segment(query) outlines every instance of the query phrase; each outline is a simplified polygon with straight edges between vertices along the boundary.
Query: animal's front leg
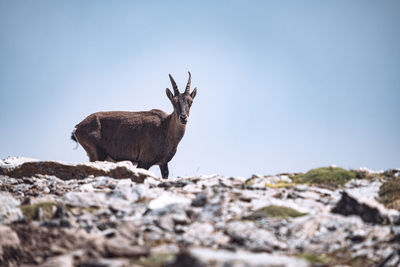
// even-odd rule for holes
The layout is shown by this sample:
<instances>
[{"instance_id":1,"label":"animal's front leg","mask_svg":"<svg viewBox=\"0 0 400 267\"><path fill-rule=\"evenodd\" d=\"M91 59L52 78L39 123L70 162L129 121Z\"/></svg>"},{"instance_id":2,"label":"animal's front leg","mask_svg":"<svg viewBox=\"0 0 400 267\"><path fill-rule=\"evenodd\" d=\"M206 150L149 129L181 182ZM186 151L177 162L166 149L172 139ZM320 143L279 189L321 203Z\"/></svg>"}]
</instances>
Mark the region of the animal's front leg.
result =
<instances>
[{"instance_id":1,"label":"animal's front leg","mask_svg":"<svg viewBox=\"0 0 400 267\"><path fill-rule=\"evenodd\" d=\"M166 163L164 164L159 165L161 171L162 177L162 178L167 179L169 175L169 173L168 164Z\"/></svg>"},{"instance_id":2,"label":"animal's front leg","mask_svg":"<svg viewBox=\"0 0 400 267\"><path fill-rule=\"evenodd\" d=\"M138 162L137 167L137 168L141 168L147 170L151 167L151 164L144 163L142 162Z\"/></svg>"}]
</instances>

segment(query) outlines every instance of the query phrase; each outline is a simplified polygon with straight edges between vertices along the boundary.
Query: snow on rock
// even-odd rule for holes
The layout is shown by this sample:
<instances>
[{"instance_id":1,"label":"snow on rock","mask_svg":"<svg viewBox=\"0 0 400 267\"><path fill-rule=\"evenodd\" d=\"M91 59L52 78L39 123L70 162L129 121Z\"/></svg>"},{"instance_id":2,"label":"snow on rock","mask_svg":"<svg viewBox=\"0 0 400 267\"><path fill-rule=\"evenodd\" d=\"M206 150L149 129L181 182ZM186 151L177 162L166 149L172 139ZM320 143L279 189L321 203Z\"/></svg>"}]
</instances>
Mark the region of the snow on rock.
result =
<instances>
[{"instance_id":1,"label":"snow on rock","mask_svg":"<svg viewBox=\"0 0 400 267\"><path fill-rule=\"evenodd\" d=\"M191 200L185 197L182 197L178 196L165 192L157 198L151 201L150 200L149 206L148 204L149 209L160 209L164 208L169 205L175 204L190 205L191 201Z\"/></svg>"},{"instance_id":2,"label":"snow on rock","mask_svg":"<svg viewBox=\"0 0 400 267\"><path fill-rule=\"evenodd\" d=\"M297 258L277 255L273 255L266 253L251 253L246 251L240 250L234 252L226 250L220 250L218 251L206 248L193 248L188 251L188 255L185 254L181 256L180 260L184 263L185 257L192 257L198 265L194 266L238 266L250 266L269 267L276 266L299 267L306 267L310 265L304 260ZM178 264L181 262L177 262Z\"/></svg>"},{"instance_id":3,"label":"snow on rock","mask_svg":"<svg viewBox=\"0 0 400 267\"><path fill-rule=\"evenodd\" d=\"M19 210L20 201L16 200L12 195L7 192L0 191L0 223L10 222L15 221L22 218L22 215L20 209Z\"/></svg>"},{"instance_id":4,"label":"snow on rock","mask_svg":"<svg viewBox=\"0 0 400 267\"><path fill-rule=\"evenodd\" d=\"M7 157L6 159L0 160L0 168L6 168L11 169L15 168L15 167L27 162L34 162L39 160L37 160L32 158L20 157Z\"/></svg>"},{"instance_id":5,"label":"snow on rock","mask_svg":"<svg viewBox=\"0 0 400 267\"><path fill-rule=\"evenodd\" d=\"M125 161L116 163L110 162L93 162L80 164L70 163L65 163L54 161L40 161L24 158L9 158L0 162L0 175L4 175L17 178L28 177L40 175L52 175L64 180L73 179L82 179L88 177L107 176L119 179L126 178L130 178L136 182L143 182L148 177L155 178L154 174L146 170L134 167L131 162Z\"/></svg>"}]
</instances>

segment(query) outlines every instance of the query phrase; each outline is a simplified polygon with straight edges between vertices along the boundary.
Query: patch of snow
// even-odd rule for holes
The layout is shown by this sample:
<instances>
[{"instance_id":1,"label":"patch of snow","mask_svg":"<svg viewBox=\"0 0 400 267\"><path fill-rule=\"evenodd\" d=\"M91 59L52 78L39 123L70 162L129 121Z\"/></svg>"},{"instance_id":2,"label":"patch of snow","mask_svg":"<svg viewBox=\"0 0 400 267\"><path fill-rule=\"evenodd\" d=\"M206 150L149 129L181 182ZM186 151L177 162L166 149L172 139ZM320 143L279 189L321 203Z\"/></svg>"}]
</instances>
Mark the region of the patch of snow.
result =
<instances>
[{"instance_id":1,"label":"patch of snow","mask_svg":"<svg viewBox=\"0 0 400 267\"><path fill-rule=\"evenodd\" d=\"M375 171L367 167L360 167L358 170L367 172L373 174L380 174L384 172L383 170Z\"/></svg>"},{"instance_id":2,"label":"patch of snow","mask_svg":"<svg viewBox=\"0 0 400 267\"><path fill-rule=\"evenodd\" d=\"M79 191L86 192L93 192L94 190L94 188L92 184L85 184L81 185L79 189L81 190Z\"/></svg>"},{"instance_id":3,"label":"patch of snow","mask_svg":"<svg viewBox=\"0 0 400 267\"><path fill-rule=\"evenodd\" d=\"M347 193L361 203L363 203L371 207L377 208L381 214L392 216L400 214L400 211L387 209L384 205L377 201L377 199L379 196L379 190L382 183L379 181L372 181L374 182L367 181L363 181L365 182L360 182L358 187L350 188L346 188L345 191Z\"/></svg>"},{"instance_id":4,"label":"patch of snow","mask_svg":"<svg viewBox=\"0 0 400 267\"><path fill-rule=\"evenodd\" d=\"M148 206L149 209L159 209L164 208L169 205L173 204L177 204L190 205L191 203L191 199L179 196L165 192L160 196L158 198L151 200Z\"/></svg>"},{"instance_id":5,"label":"patch of snow","mask_svg":"<svg viewBox=\"0 0 400 267\"><path fill-rule=\"evenodd\" d=\"M208 263L215 262L219 262L228 264L233 262L237 263L242 262L244 265L238 264L238 266L276 266L305 267L310 265L304 260L296 258L292 258L287 256L282 256L265 253L253 253L245 251L240 250L234 252L226 250L214 250L207 248L202 248L193 248L189 250L192 255ZM221 264L221 266L225 266L225 264Z\"/></svg>"},{"instance_id":6,"label":"patch of snow","mask_svg":"<svg viewBox=\"0 0 400 267\"><path fill-rule=\"evenodd\" d=\"M27 162L35 162L39 160L31 158L23 157L10 157L12 156L5 158L7 159L0 160L0 167L5 168L12 169Z\"/></svg>"},{"instance_id":7,"label":"patch of snow","mask_svg":"<svg viewBox=\"0 0 400 267\"><path fill-rule=\"evenodd\" d=\"M106 197L105 193L101 192L69 192L63 196L62 199L65 203L72 206L83 207L101 207L105 205L106 201Z\"/></svg>"}]
</instances>

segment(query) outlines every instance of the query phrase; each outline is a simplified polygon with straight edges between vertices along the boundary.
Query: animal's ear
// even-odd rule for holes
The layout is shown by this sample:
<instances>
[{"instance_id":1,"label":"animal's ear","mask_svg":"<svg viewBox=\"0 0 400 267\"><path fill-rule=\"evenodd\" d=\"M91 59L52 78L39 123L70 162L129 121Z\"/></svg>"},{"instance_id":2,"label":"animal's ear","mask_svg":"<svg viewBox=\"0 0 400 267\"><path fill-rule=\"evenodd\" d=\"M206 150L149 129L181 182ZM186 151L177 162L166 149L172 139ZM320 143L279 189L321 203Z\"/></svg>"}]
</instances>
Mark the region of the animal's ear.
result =
<instances>
[{"instance_id":1,"label":"animal's ear","mask_svg":"<svg viewBox=\"0 0 400 267\"><path fill-rule=\"evenodd\" d=\"M190 95L192 99L194 99L197 93L197 86L191 93Z\"/></svg>"},{"instance_id":2,"label":"animal's ear","mask_svg":"<svg viewBox=\"0 0 400 267\"><path fill-rule=\"evenodd\" d=\"M166 89L166 94L168 98L169 98L172 103L173 100L173 95L171 91L167 88Z\"/></svg>"}]
</instances>

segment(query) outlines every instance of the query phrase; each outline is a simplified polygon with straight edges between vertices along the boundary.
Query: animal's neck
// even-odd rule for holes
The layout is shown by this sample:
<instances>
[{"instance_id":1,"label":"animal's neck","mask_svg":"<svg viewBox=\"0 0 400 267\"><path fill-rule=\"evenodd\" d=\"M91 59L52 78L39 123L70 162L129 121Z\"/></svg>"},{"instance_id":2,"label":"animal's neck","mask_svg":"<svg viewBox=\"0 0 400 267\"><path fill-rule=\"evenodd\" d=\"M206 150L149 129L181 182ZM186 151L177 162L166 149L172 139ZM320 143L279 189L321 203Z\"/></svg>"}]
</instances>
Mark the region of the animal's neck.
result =
<instances>
[{"instance_id":1,"label":"animal's neck","mask_svg":"<svg viewBox=\"0 0 400 267\"><path fill-rule=\"evenodd\" d=\"M179 143L183 136L184 135L186 126L185 125L178 122L177 114L174 112L168 116L168 124L167 139L171 141L175 144Z\"/></svg>"}]
</instances>

